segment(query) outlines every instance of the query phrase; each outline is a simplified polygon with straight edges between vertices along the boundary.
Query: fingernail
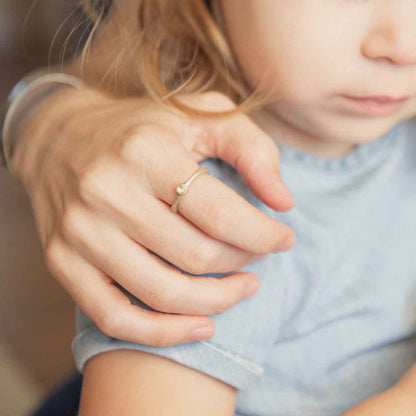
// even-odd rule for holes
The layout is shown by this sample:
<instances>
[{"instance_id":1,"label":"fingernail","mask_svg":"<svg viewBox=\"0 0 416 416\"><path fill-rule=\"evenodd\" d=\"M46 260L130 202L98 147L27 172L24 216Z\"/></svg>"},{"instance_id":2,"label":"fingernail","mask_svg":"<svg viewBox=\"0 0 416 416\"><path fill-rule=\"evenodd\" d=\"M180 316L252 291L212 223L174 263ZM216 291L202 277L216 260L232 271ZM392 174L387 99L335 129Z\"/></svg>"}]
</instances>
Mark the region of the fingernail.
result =
<instances>
[{"instance_id":1,"label":"fingernail","mask_svg":"<svg viewBox=\"0 0 416 416\"><path fill-rule=\"evenodd\" d=\"M241 299L245 299L254 295L258 291L259 287L259 283L257 279L253 281L247 286L244 297Z\"/></svg>"},{"instance_id":2,"label":"fingernail","mask_svg":"<svg viewBox=\"0 0 416 416\"><path fill-rule=\"evenodd\" d=\"M211 338L214 332L213 327L211 324L210 326L206 326L204 327L198 328L192 331L191 335L191 339L194 341L198 340L207 339Z\"/></svg>"},{"instance_id":3,"label":"fingernail","mask_svg":"<svg viewBox=\"0 0 416 416\"><path fill-rule=\"evenodd\" d=\"M290 249L295 245L296 241L296 234L292 231L288 237L284 240L281 242L279 247L273 250L274 253L278 253L286 251Z\"/></svg>"},{"instance_id":4,"label":"fingernail","mask_svg":"<svg viewBox=\"0 0 416 416\"><path fill-rule=\"evenodd\" d=\"M292 234L284 241L283 245L283 249L280 251L286 251L293 247L293 246L296 242L296 234Z\"/></svg>"},{"instance_id":5,"label":"fingernail","mask_svg":"<svg viewBox=\"0 0 416 416\"><path fill-rule=\"evenodd\" d=\"M295 203L295 199L286 185L282 180L278 174L274 174L273 176L273 180L275 184L278 193L280 194L284 194L287 198L292 204Z\"/></svg>"}]
</instances>

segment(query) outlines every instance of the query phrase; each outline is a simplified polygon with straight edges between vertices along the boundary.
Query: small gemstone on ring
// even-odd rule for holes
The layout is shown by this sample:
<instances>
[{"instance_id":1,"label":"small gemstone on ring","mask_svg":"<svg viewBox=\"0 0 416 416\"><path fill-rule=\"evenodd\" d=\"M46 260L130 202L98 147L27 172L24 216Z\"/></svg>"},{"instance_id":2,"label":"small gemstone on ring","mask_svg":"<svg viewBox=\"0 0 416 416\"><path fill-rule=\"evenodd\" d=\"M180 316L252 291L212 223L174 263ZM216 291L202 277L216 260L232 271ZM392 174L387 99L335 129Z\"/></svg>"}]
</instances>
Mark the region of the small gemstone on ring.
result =
<instances>
[{"instance_id":1,"label":"small gemstone on ring","mask_svg":"<svg viewBox=\"0 0 416 416\"><path fill-rule=\"evenodd\" d=\"M186 188L184 184L179 184L176 189L177 193L180 195L181 195L185 194L186 190Z\"/></svg>"}]
</instances>

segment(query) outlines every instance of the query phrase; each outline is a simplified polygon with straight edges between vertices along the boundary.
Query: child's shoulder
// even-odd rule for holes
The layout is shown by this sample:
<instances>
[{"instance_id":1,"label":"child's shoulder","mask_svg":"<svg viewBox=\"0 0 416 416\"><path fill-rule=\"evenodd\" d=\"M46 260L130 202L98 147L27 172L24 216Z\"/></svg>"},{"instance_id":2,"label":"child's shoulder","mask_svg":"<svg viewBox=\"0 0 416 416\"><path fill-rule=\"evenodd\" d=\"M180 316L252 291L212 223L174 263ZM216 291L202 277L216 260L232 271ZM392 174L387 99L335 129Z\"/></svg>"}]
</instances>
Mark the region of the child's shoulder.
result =
<instances>
[{"instance_id":1,"label":"child's shoulder","mask_svg":"<svg viewBox=\"0 0 416 416\"><path fill-rule=\"evenodd\" d=\"M407 126L410 133L414 135L412 136L415 137L416 135L416 117L413 117L409 119L402 122L403 125Z\"/></svg>"},{"instance_id":2,"label":"child's shoulder","mask_svg":"<svg viewBox=\"0 0 416 416\"><path fill-rule=\"evenodd\" d=\"M398 127L399 129L399 137L405 141L405 149L407 155L413 157L413 162L414 162L414 158L416 154L416 117L403 121ZM416 166L415 163L412 164Z\"/></svg>"},{"instance_id":3,"label":"child's shoulder","mask_svg":"<svg viewBox=\"0 0 416 416\"><path fill-rule=\"evenodd\" d=\"M416 174L416 117L409 119L402 122L397 126L398 132L396 139L395 144L399 149L400 155L400 159L398 164L399 168L400 180L402 181L408 179ZM405 174L407 178L400 177Z\"/></svg>"}]
</instances>

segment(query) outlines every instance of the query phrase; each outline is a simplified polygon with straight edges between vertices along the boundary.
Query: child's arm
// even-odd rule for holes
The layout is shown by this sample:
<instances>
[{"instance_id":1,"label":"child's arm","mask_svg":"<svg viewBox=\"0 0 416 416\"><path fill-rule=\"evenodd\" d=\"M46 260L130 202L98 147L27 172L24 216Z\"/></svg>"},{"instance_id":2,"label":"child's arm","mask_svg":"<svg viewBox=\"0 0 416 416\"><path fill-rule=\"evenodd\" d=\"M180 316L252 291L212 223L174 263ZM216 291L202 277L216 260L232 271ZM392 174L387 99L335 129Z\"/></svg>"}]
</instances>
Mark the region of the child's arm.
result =
<instances>
[{"instance_id":1,"label":"child's arm","mask_svg":"<svg viewBox=\"0 0 416 416\"><path fill-rule=\"evenodd\" d=\"M235 411L236 389L229 385L198 371L163 357L131 349L119 349L96 355L88 361L85 367L79 416L111 416L115 415L132 416L152 416L156 415L175 416L189 416L197 414L201 416L233 416ZM416 416L416 364L400 380L395 386L362 402L340 416Z\"/></svg>"},{"instance_id":2,"label":"child's arm","mask_svg":"<svg viewBox=\"0 0 416 416\"><path fill-rule=\"evenodd\" d=\"M378 395L372 397L359 404L340 416L412 416L416 415L416 365L413 365L409 371L391 388Z\"/></svg>"},{"instance_id":3,"label":"child's arm","mask_svg":"<svg viewBox=\"0 0 416 416\"><path fill-rule=\"evenodd\" d=\"M237 389L219 380L169 359L137 350L127 349L118 349L98 354L91 358L85 366L79 416L112 416L116 415L131 416L213 416L234 416Z\"/></svg>"}]
</instances>

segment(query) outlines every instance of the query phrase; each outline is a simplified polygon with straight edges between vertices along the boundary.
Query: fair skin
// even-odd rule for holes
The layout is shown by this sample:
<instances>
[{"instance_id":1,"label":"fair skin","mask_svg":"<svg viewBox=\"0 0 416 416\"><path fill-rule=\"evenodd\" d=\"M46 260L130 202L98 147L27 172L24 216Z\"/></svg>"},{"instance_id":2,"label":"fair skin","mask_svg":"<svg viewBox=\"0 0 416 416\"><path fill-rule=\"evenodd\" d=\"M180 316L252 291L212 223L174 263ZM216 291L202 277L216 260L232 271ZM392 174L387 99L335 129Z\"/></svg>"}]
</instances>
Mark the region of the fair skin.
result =
<instances>
[{"instance_id":1,"label":"fair skin","mask_svg":"<svg viewBox=\"0 0 416 416\"><path fill-rule=\"evenodd\" d=\"M252 273L234 272L223 278L189 277L149 252L151 250L189 273L231 272L273 251L285 251L294 244L284 241L294 234L291 228L256 209L243 198L212 175L198 177L199 186L192 186L179 205L179 215L171 212L170 207L176 197L176 185L195 172L200 161L210 156L219 155L239 167L256 193L276 209L287 210L293 205L289 192L273 182L273 175L278 167L278 151L271 139L244 116L236 116L222 123L192 121L175 116L146 100L135 98L119 100L89 89L77 91L71 89L52 97L27 125L15 154L13 165L30 197L48 268L70 294L76 303L105 334L124 340L155 346L168 346L212 337L214 330L213 321L204 315L220 313L258 290L258 278ZM200 108L227 108L232 102L214 92L197 97ZM128 298L114 284L115 280L130 292L161 313L146 310L131 304ZM165 124L151 120L165 119ZM206 332L193 333L204 327ZM252 235L253 228L260 232ZM263 161L261 173L259 161Z\"/></svg>"},{"instance_id":2,"label":"fair skin","mask_svg":"<svg viewBox=\"0 0 416 416\"><path fill-rule=\"evenodd\" d=\"M209 157L219 157L237 169L255 195L274 210L287 211L294 206L293 196L280 179L278 149L272 139L244 114L214 120L185 117L161 107L151 99L132 96L125 98L105 94L97 88L68 89L55 94L33 113L20 134L11 164L12 173L20 180L30 200L48 269L88 317L107 335L128 341L154 346L169 346L212 337L215 330L213 322L207 315L220 313L258 290L258 277L251 273L234 272L220 279L187 276L149 252L150 250L188 273L230 272L272 252L289 250L294 244L294 232L289 226L266 215L211 175L200 175L181 201L177 215L169 210L176 197L176 185L190 177L198 167L198 163ZM117 28L135 24L136 14L130 9L135 2L115 0L120 13L104 27L92 49L84 74L88 78L105 76L108 60L116 59L107 52L108 45L118 39ZM213 91L181 98L196 108L219 111L232 109L236 104L223 94ZM113 283L118 283L157 311L148 311L131 304L128 298ZM122 44L113 48L117 54Z\"/></svg>"},{"instance_id":3,"label":"fair skin","mask_svg":"<svg viewBox=\"0 0 416 416\"><path fill-rule=\"evenodd\" d=\"M279 100L255 116L260 125L272 136L291 146L325 157L335 157L345 155L356 145L374 140L399 122L415 115L414 93L416 85L416 3L412 0L357 1L321 0L314 2L307 0L228 0L221 3L226 29L237 58L249 82L254 85L262 78L264 68L272 68L268 75L266 87L274 91ZM117 350L100 354L87 361L79 416L120 414L127 415L234 415L237 390L218 380L170 360L141 352L129 350ZM392 388L363 402L346 412L343 416L394 416L413 415L416 411L416 365ZM411 99L401 111L391 116L375 117L362 117L345 110L339 100L338 93L362 95L412 95Z\"/></svg>"},{"instance_id":4,"label":"fair skin","mask_svg":"<svg viewBox=\"0 0 416 416\"><path fill-rule=\"evenodd\" d=\"M229 0L222 3L229 38L245 76L251 85L257 85L263 74L263 68L270 68L263 88L274 91L276 101L253 117L268 134L284 144L324 157L332 158L346 155L355 145L372 141L386 132L399 122L414 116L416 112L416 28L414 24L416 15L416 3L412 0L317 0L283 0L241 1ZM364 116L345 111L341 103L340 93L361 96L387 95L396 96L410 95L410 99L400 111L390 116ZM241 32L240 27L250 28Z\"/></svg>"},{"instance_id":5,"label":"fair skin","mask_svg":"<svg viewBox=\"0 0 416 416\"><path fill-rule=\"evenodd\" d=\"M146 416L160 415L173 416L234 416L237 390L228 384L168 359L140 351L130 350L114 350L96 355L87 362L86 371L84 375L79 416L101 415ZM396 385L385 391L364 401L340 416L413 416L416 411L416 365L414 365Z\"/></svg>"},{"instance_id":6,"label":"fair skin","mask_svg":"<svg viewBox=\"0 0 416 416\"><path fill-rule=\"evenodd\" d=\"M111 176L123 180L126 172L136 166L134 186L165 176L165 172L154 172L149 177L141 173L160 159L170 175L176 168L160 158L166 153L196 162L206 157L220 157L234 165L257 196L274 209L284 211L294 206L288 192L281 187L275 192L270 180L272 172L278 174L278 150L270 145L271 137L264 132L274 135L277 120L272 113L267 123L265 117L254 132L252 121L244 117L225 119L216 130L197 120L188 124L151 105L151 100L138 99L125 106L119 101L111 101L92 90L79 92L67 91L48 101L41 111L35 114L21 138L12 169L25 186L33 208L42 242L55 243L43 245L45 256L55 277L103 332L111 336L145 344L161 346L189 342L191 331L196 327L211 322L208 318L162 314L143 313L130 305L111 282L119 279L120 270L117 266L118 253L105 253L115 268L104 273L102 258L91 261L87 252L100 253L99 239L92 238L104 223L97 224L92 221L93 214L101 211L97 201L107 202L102 206L111 206L112 201L123 201L123 194L118 189L104 196L96 194L86 206L74 190L91 188L85 184L84 178L92 178L101 190L111 164L102 163L112 157L117 160L125 142L115 135L121 131L128 142L141 143L133 136L129 136L130 129L146 124L146 131L141 136L155 141L162 137L165 148L162 154L157 146L149 147L136 160L112 165ZM92 409L101 409L100 415L122 403L125 411L109 411L108 414L138 414L142 403L147 408L140 413L152 414L156 405L164 408L163 413L174 414L168 400L186 392L186 399L179 402L190 409L179 408L178 414L193 414L191 405L196 402L203 409L210 405L218 407L209 414L227 414L234 404L235 394L230 387L219 381L169 360L132 350L124 360L125 349L101 354L91 359L86 368L82 406L86 414L95 414ZM341 1L332 3L361 15L362 7L372 5L381 13L363 14L367 17L376 16L375 24L385 17L387 26L380 25L380 37L373 37L375 56L367 59L372 68L385 70L383 81L376 91L362 90L366 93L402 93L405 85L412 94L409 71L413 49L405 45L415 38L406 18L413 19L411 9L413 1ZM170 270L158 268L156 288L163 287L160 279L165 273L172 277L163 282L171 298L164 297L159 291L151 290L149 294L165 311L179 310L182 305L196 308L195 297L206 290L206 284L186 290L176 285L178 276L169 275ZM384 398L392 401L396 414L405 415L401 402L412 415L415 379L405 378L396 387L370 401L377 408L366 413L359 407L350 410L357 414L382 414L386 409ZM247 283L232 282L212 291L197 304L205 315L233 304ZM221 94L202 95L191 97L199 105L221 110L233 105ZM140 281L140 288L131 292L137 296L149 283L147 273L140 274L133 263L123 263L124 281ZM230 260L229 271L234 263L234 256L224 255L224 245L214 245L213 256L202 261L207 267L199 269L202 273L212 271L219 258ZM178 239L172 244L181 244L181 250L175 251L174 265L185 265L189 258L181 255L195 247L194 240ZM108 226L119 227L128 217L127 204L118 208L117 215L103 215L100 219ZM279 222L274 222L275 230L263 243L269 248L280 246L285 230ZM312 153L324 136L318 135L292 144ZM146 388L162 376L166 384L165 397ZM281 141L295 137L293 125L281 122ZM270 226L269 220L250 211L244 221L265 221L264 228ZM256 247L251 235L240 235L240 245ZM159 231L166 235L166 230L175 229L173 214ZM111 61L111 56L97 53L93 56L98 68L104 59ZM76 206L87 208L77 221L71 223ZM236 230L224 220L221 224L225 236ZM134 399L139 390L145 391L146 401L137 404ZM155 242L159 254L168 246L163 238ZM186 176L181 169L172 181L172 188ZM329 69L323 79L330 75L340 75L346 69L341 65L338 71ZM129 225L139 229L144 226L139 217L132 219ZM110 30L101 37L102 45L114 39ZM243 201L229 200L234 211L241 210ZM130 372L135 365L149 366L144 373ZM61 240L61 223L71 232L65 240ZM135 3L129 0L115 0L126 9ZM73 165L72 154L87 156ZM170 116L168 125L160 126L160 120L166 115ZM179 376L185 382L178 392L176 383ZM354 57L366 62L358 50L353 50ZM334 150L323 155L334 156L346 152ZM162 201L172 203L172 190ZM388 92L382 89L393 79L404 83L388 84ZM221 207L212 211L221 220ZM73 230L70 225L81 223L85 226ZM329 19L313 28L327 27ZM381 74L367 73L371 81ZM179 151L178 142L183 144L186 153ZM201 253L193 251L193 255L201 260ZM155 264L149 262L149 271L154 270ZM212 397L218 397L220 402L212 403ZM396 14L389 14L394 3ZM290 107L297 109L296 98ZM306 62L306 76L311 62ZM116 119L120 130L113 128ZM392 23L391 17L396 17L396 25ZM290 6L290 0L280 3ZM216 301L220 293L221 305ZM368 78L362 85L368 86ZM309 143L314 146L300 147ZM205 229L211 224L208 219ZM192 268L182 267L191 272ZM125 16L135 16L129 12Z\"/></svg>"}]
</instances>

